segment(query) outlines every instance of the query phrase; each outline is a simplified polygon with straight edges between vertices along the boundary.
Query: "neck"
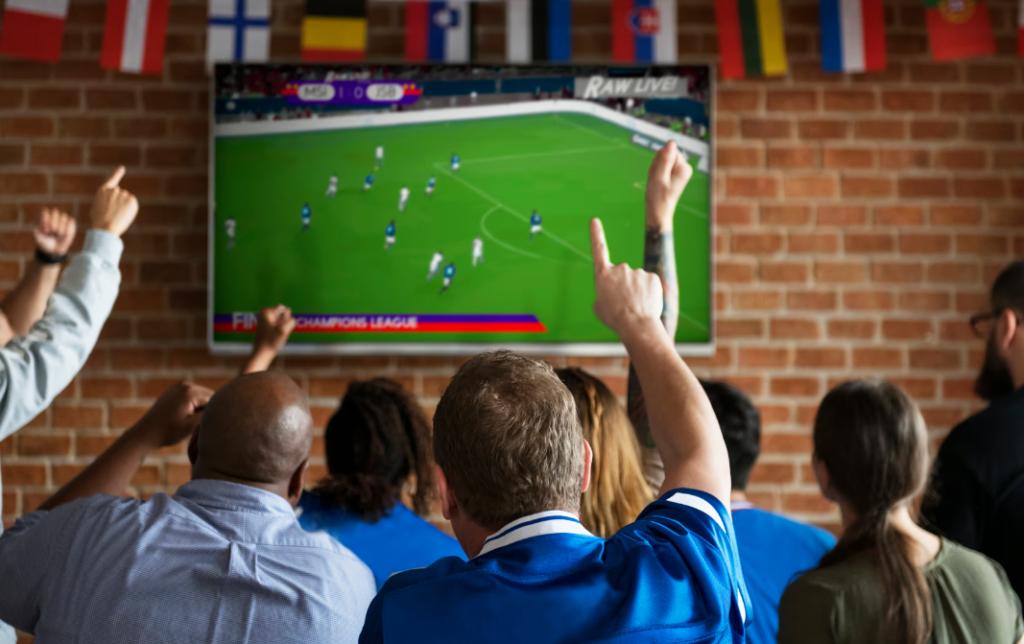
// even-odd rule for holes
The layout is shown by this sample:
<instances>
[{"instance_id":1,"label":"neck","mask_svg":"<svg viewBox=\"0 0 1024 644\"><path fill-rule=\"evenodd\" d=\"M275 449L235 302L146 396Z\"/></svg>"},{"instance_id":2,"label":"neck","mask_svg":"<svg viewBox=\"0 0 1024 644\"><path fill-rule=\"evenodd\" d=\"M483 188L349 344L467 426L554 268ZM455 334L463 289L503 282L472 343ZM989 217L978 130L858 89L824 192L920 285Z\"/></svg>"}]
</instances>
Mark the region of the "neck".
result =
<instances>
[{"instance_id":1,"label":"neck","mask_svg":"<svg viewBox=\"0 0 1024 644\"><path fill-rule=\"evenodd\" d=\"M275 494L283 498L291 503L288 492L288 482L276 483L268 483L251 481L229 475L207 468L201 468L194 465L191 480L198 480L203 479L225 481L248 486Z\"/></svg>"},{"instance_id":2,"label":"neck","mask_svg":"<svg viewBox=\"0 0 1024 644\"><path fill-rule=\"evenodd\" d=\"M910 540L912 552L912 557L916 565L923 565L934 559L941 549L941 540L931 533L918 526L910 512L908 503L903 503L889 511L889 524L899 533ZM858 516L852 512L847 504L840 502L840 509L842 516L842 525L845 530L857 520Z\"/></svg>"},{"instance_id":3,"label":"neck","mask_svg":"<svg viewBox=\"0 0 1024 644\"><path fill-rule=\"evenodd\" d=\"M743 490L732 490L730 494L730 502L750 502L747 496Z\"/></svg>"}]
</instances>

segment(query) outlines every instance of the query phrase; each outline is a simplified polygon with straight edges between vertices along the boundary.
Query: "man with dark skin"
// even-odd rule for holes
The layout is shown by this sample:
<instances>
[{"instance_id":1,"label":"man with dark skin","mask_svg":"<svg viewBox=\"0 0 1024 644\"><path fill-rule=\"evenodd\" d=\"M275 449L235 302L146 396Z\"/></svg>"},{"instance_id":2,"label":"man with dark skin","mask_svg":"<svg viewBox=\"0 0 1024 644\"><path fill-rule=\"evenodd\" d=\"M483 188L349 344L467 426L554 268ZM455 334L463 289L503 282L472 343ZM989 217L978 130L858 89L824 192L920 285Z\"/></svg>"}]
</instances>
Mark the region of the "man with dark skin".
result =
<instances>
[{"instance_id":1,"label":"man with dark skin","mask_svg":"<svg viewBox=\"0 0 1024 644\"><path fill-rule=\"evenodd\" d=\"M0 539L0 578L11 581L0 586L0 616L18 628L53 641L160 642L197 641L239 642L326 641L355 642L376 587L371 572L350 552L325 535L304 533L292 511L303 489L313 426L306 396L292 380L280 373L265 372L239 377L216 392L184 382L171 387L139 422L121 436L103 455L35 512L24 517ZM149 453L188 439L193 478L172 497L160 493L146 502L119 497Z\"/></svg>"}]
</instances>

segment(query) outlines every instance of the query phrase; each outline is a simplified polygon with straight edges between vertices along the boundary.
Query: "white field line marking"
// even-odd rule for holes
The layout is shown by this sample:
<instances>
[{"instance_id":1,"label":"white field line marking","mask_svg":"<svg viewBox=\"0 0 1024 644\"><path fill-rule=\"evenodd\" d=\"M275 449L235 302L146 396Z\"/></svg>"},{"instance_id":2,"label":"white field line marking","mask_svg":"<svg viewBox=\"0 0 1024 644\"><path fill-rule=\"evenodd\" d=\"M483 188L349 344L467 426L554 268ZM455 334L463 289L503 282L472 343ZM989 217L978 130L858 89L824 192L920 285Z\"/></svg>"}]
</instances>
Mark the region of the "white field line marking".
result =
<instances>
[{"instance_id":1,"label":"white field line marking","mask_svg":"<svg viewBox=\"0 0 1024 644\"><path fill-rule=\"evenodd\" d=\"M679 312L679 317L684 320L687 321L702 331L707 332L708 329L707 326L697 321L691 317L682 312Z\"/></svg>"},{"instance_id":2,"label":"white field line marking","mask_svg":"<svg viewBox=\"0 0 1024 644\"><path fill-rule=\"evenodd\" d=\"M486 227L486 220L494 212L501 209L501 206L495 205L481 217L481 228L484 233L490 240L507 249L512 251L535 259L544 260L549 260L547 258L518 248L501 240L490 232Z\"/></svg>"},{"instance_id":3,"label":"white field line marking","mask_svg":"<svg viewBox=\"0 0 1024 644\"><path fill-rule=\"evenodd\" d=\"M440 163L435 163L434 166L449 176L494 204L515 216L525 223L529 223L529 218L522 215L480 189L450 171ZM585 260L588 264L592 262L591 256L584 253L559 237L549 232L543 232L542 234L565 247Z\"/></svg>"},{"instance_id":4,"label":"white field line marking","mask_svg":"<svg viewBox=\"0 0 1024 644\"><path fill-rule=\"evenodd\" d=\"M514 155L474 159L463 161L463 165L475 163L485 163L497 161L511 160L531 158L551 156L579 154L583 153L618 149L621 146L605 146L601 147L586 148L521 155Z\"/></svg>"}]
</instances>

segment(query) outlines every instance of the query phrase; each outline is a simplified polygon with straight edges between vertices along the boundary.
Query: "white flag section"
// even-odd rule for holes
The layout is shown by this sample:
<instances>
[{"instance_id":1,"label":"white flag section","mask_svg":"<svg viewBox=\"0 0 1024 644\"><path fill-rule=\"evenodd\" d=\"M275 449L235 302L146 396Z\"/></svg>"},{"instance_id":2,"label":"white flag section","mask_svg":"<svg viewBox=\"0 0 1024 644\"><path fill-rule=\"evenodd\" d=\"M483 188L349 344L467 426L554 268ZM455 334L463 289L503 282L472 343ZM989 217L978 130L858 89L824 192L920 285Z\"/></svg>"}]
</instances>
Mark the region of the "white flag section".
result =
<instances>
[{"instance_id":1,"label":"white flag section","mask_svg":"<svg viewBox=\"0 0 1024 644\"><path fill-rule=\"evenodd\" d=\"M444 29L445 44L444 57L444 62L463 63L470 61L470 35L471 31L469 2L458 0L452 0L447 3L447 9L442 9L436 12L431 17L437 27Z\"/></svg>"},{"instance_id":2,"label":"white flag section","mask_svg":"<svg viewBox=\"0 0 1024 644\"><path fill-rule=\"evenodd\" d=\"M654 6L657 10L659 19L658 32L654 37L654 61L660 63L676 63L678 59L677 38L677 15L676 0L655 0Z\"/></svg>"},{"instance_id":3,"label":"white flag section","mask_svg":"<svg viewBox=\"0 0 1024 644\"><path fill-rule=\"evenodd\" d=\"M209 25L207 43L207 60L209 65L218 62L228 61L243 62L266 62L269 57L269 34L270 0L210 0L209 11Z\"/></svg>"},{"instance_id":4,"label":"white flag section","mask_svg":"<svg viewBox=\"0 0 1024 644\"><path fill-rule=\"evenodd\" d=\"M7 0L5 9L9 11L21 11L51 17L64 19L67 15L69 0Z\"/></svg>"},{"instance_id":5,"label":"white flag section","mask_svg":"<svg viewBox=\"0 0 1024 644\"><path fill-rule=\"evenodd\" d=\"M509 63L529 63L532 59L532 29L531 0L506 0L506 58Z\"/></svg>"},{"instance_id":6,"label":"white flag section","mask_svg":"<svg viewBox=\"0 0 1024 644\"><path fill-rule=\"evenodd\" d=\"M164 48L170 0L108 0L101 67L134 73L161 74L163 65Z\"/></svg>"}]
</instances>

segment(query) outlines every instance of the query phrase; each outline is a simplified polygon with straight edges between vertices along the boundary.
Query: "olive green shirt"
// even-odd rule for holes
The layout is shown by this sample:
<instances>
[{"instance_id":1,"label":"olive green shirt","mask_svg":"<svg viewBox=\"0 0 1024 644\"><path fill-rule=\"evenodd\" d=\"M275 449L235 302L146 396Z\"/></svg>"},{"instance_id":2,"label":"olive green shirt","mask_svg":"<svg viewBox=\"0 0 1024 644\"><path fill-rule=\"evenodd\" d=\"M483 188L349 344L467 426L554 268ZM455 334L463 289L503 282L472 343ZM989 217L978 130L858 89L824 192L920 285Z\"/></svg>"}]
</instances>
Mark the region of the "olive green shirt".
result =
<instances>
[{"instance_id":1,"label":"olive green shirt","mask_svg":"<svg viewBox=\"0 0 1024 644\"><path fill-rule=\"evenodd\" d=\"M898 636L885 632L885 619L888 606L878 566L872 552L862 552L839 564L811 571L791 583L783 594L780 605L778 644L836 644L859 643L900 644ZM1016 644L1024 634L1020 603L1004 571L998 564L978 553L943 538L939 555L925 566L924 573L931 592L933 627L928 644Z\"/></svg>"}]
</instances>

